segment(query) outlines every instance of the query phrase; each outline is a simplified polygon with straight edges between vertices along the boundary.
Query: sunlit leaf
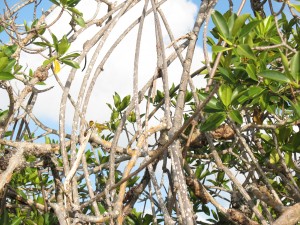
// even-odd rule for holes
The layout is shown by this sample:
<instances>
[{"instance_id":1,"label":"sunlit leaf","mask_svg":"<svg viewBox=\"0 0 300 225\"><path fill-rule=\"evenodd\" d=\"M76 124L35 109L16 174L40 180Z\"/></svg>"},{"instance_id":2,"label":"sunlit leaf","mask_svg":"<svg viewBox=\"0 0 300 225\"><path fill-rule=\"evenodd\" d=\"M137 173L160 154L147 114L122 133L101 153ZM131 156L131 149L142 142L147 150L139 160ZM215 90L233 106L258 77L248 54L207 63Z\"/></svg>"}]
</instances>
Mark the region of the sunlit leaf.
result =
<instances>
[{"instance_id":1,"label":"sunlit leaf","mask_svg":"<svg viewBox=\"0 0 300 225\"><path fill-rule=\"evenodd\" d=\"M245 23L245 21L249 18L250 14L244 14L239 16L238 16L234 23L234 25L231 32L233 37L238 33Z\"/></svg>"},{"instance_id":2,"label":"sunlit leaf","mask_svg":"<svg viewBox=\"0 0 300 225\"><path fill-rule=\"evenodd\" d=\"M225 47L217 45L213 46L212 47L212 51L216 53L227 51L233 49L231 48Z\"/></svg>"},{"instance_id":3,"label":"sunlit leaf","mask_svg":"<svg viewBox=\"0 0 300 225\"><path fill-rule=\"evenodd\" d=\"M229 29L226 21L222 14L217 11L214 11L214 13L212 13L212 19L214 23L218 29L222 36L224 36L226 38L230 37L229 36Z\"/></svg>"}]
</instances>

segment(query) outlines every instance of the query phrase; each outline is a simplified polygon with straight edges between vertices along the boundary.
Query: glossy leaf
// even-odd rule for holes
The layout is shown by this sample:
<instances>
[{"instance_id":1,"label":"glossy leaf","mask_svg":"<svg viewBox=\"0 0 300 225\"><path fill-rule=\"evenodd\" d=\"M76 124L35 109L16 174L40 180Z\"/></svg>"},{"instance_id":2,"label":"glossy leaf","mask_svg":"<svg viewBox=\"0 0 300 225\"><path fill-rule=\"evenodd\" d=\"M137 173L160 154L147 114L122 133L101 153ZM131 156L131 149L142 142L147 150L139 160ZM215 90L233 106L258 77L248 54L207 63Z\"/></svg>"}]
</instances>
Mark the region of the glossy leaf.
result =
<instances>
[{"instance_id":1,"label":"glossy leaf","mask_svg":"<svg viewBox=\"0 0 300 225\"><path fill-rule=\"evenodd\" d=\"M214 23L218 29L218 30L222 36L224 36L226 38L230 37L229 36L229 29L226 21L222 14L217 11L214 11L214 13L212 13L212 19Z\"/></svg>"},{"instance_id":2,"label":"glossy leaf","mask_svg":"<svg viewBox=\"0 0 300 225\"><path fill-rule=\"evenodd\" d=\"M228 107L230 105L232 96L232 90L230 86L225 84L222 84L219 88L218 92L221 100L226 107Z\"/></svg>"},{"instance_id":3,"label":"glossy leaf","mask_svg":"<svg viewBox=\"0 0 300 225\"><path fill-rule=\"evenodd\" d=\"M200 127L200 130L203 131L210 131L215 129L220 126L220 125L226 118L226 114L221 112L217 113L215 113L210 115L204 122Z\"/></svg>"},{"instance_id":4,"label":"glossy leaf","mask_svg":"<svg viewBox=\"0 0 300 225\"><path fill-rule=\"evenodd\" d=\"M260 76L264 78L265 78L276 81L286 83L291 83L290 79L285 75L277 71L267 70L262 72L258 75Z\"/></svg>"}]
</instances>

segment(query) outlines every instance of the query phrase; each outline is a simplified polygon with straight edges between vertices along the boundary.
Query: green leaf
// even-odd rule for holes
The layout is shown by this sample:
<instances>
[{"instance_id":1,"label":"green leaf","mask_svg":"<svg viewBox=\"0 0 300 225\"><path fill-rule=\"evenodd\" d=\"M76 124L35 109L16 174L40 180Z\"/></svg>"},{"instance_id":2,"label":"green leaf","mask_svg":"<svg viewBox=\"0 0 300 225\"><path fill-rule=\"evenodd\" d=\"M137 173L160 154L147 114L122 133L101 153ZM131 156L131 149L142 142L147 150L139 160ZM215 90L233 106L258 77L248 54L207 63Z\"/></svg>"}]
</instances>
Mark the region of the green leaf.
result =
<instances>
[{"instance_id":1,"label":"green leaf","mask_svg":"<svg viewBox=\"0 0 300 225\"><path fill-rule=\"evenodd\" d=\"M265 89L262 88L257 86L253 86L251 87L246 90L245 90L238 94L237 100L236 98L237 103L242 104L246 101L252 99L253 99L259 96Z\"/></svg>"},{"instance_id":2,"label":"green leaf","mask_svg":"<svg viewBox=\"0 0 300 225\"><path fill-rule=\"evenodd\" d=\"M213 46L212 45L212 50L215 54L216 53L227 51L233 49L231 48L225 47L217 45Z\"/></svg>"},{"instance_id":3,"label":"green leaf","mask_svg":"<svg viewBox=\"0 0 300 225\"><path fill-rule=\"evenodd\" d=\"M7 66L1 71L6 72L11 72L12 68L15 66L16 62L16 60L14 59L10 59L8 62Z\"/></svg>"},{"instance_id":4,"label":"green leaf","mask_svg":"<svg viewBox=\"0 0 300 225\"><path fill-rule=\"evenodd\" d=\"M14 79L14 75L10 74L12 73L6 72L0 72L0 80L9 80Z\"/></svg>"},{"instance_id":5,"label":"green leaf","mask_svg":"<svg viewBox=\"0 0 300 225\"><path fill-rule=\"evenodd\" d=\"M255 65L251 64L247 64L246 69L246 71L250 78L256 81L258 81L256 73L256 69Z\"/></svg>"},{"instance_id":6,"label":"green leaf","mask_svg":"<svg viewBox=\"0 0 300 225\"><path fill-rule=\"evenodd\" d=\"M235 36L240 30L242 26L243 28L243 26L250 15L251 14L245 14L238 16L234 23L234 25L231 32L233 37L235 37Z\"/></svg>"},{"instance_id":7,"label":"green leaf","mask_svg":"<svg viewBox=\"0 0 300 225\"><path fill-rule=\"evenodd\" d=\"M265 71L264 71L259 74L261 77L276 81L286 83L291 83L290 79L285 75L277 71L267 70Z\"/></svg>"},{"instance_id":8,"label":"green leaf","mask_svg":"<svg viewBox=\"0 0 300 225\"><path fill-rule=\"evenodd\" d=\"M45 47L53 47L53 45L49 43L45 42L34 42L32 43L38 46Z\"/></svg>"},{"instance_id":9,"label":"green leaf","mask_svg":"<svg viewBox=\"0 0 300 225\"><path fill-rule=\"evenodd\" d=\"M0 71L1 71L7 66L8 62L8 57L1 57L0 60Z\"/></svg>"},{"instance_id":10,"label":"green leaf","mask_svg":"<svg viewBox=\"0 0 300 225\"><path fill-rule=\"evenodd\" d=\"M115 92L115 95L113 97L115 107L118 108L121 102L121 99L118 93Z\"/></svg>"},{"instance_id":11,"label":"green leaf","mask_svg":"<svg viewBox=\"0 0 300 225\"><path fill-rule=\"evenodd\" d=\"M121 112L123 110L129 105L131 96L130 95L126 95L128 96L124 97L119 106L118 108L117 106L118 111Z\"/></svg>"},{"instance_id":12,"label":"green leaf","mask_svg":"<svg viewBox=\"0 0 300 225\"><path fill-rule=\"evenodd\" d=\"M238 110L234 110L229 112L229 117L235 122L239 124L242 124L243 123L243 119L239 111Z\"/></svg>"},{"instance_id":13,"label":"green leaf","mask_svg":"<svg viewBox=\"0 0 300 225\"><path fill-rule=\"evenodd\" d=\"M285 54L284 55L280 49L279 50L281 56L282 62L286 72L290 71L289 70L289 63L287 58Z\"/></svg>"},{"instance_id":14,"label":"green leaf","mask_svg":"<svg viewBox=\"0 0 300 225\"><path fill-rule=\"evenodd\" d=\"M225 119L227 114L220 112L212 114L204 121L204 123L200 126L200 130L203 131L210 131L216 129Z\"/></svg>"},{"instance_id":15,"label":"green leaf","mask_svg":"<svg viewBox=\"0 0 300 225\"><path fill-rule=\"evenodd\" d=\"M86 25L84 20L82 16L75 16L74 19L77 24L82 27L85 27Z\"/></svg>"},{"instance_id":16,"label":"green leaf","mask_svg":"<svg viewBox=\"0 0 300 225\"><path fill-rule=\"evenodd\" d=\"M43 66L45 67L49 64L53 62L56 58L54 57L52 57L48 59L43 62Z\"/></svg>"},{"instance_id":17,"label":"green leaf","mask_svg":"<svg viewBox=\"0 0 300 225\"><path fill-rule=\"evenodd\" d=\"M69 10L75 14L76 15L81 16L84 14L82 13L77 9L73 7L69 7L68 10Z\"/></svg>"},{"instance_id":18,"label":"green leaf","mask_svg":"<svg viewBox=\"0 0 300 225\"><path fill-rule=\"evenodd\" d=\"M5 225L9 224L9 217L8 212L6 208L7 207L4 207L0 220L0 225Z\"/></svg>"},{"instance_id":19,"label":"green leaf","mask_svg":"<svg viewBox=\"0 0 300 225\"><path fill-rule=\"evenodd\" d=\"M249 45L245 44L240 44L242 45L238 45L237 48L237 52L238 54L246 57L250 59L256 60L256 57Z\"/></svg>"},{"instance_id":20,"label":"green leaf","mask_svg":"<svg viewBox=\"0 0 300 225\"><path fill-rule=\"evenodd\" d=\"M81 55L78 53L72 53L70 54L63 56L65 57L60 57L60 60L69 59L74 59L78 57L79 56Z\"/></svg>"},{"instance_id":21,"label":"green leaf","mask_svg":"<svg viewBox=\"0 0 300 225\"><path fill-rule=\"evenodd\" d=\"M218 30L221 34L223 36L226 38L230 37L229 36L229 29L227 23L225 19L220 12L216 11L215 10L213 14L212 12L212 19L214 23L218 29Z\"/></svg>"},{"instance_id":22,"label":"green leaf","mask_svg":"<svg viewBox=\"0 0 300 225\"><path fill-rule=\"evenodd\" d=\"M9 224L13 225L17 225L21 224L22 218L18 217L15 217L11 223Z\"/></svg>"},{"instance_id":23,"label":"green leaf","mask_svg":"<svg viewBox=\"0 0 300 225\"><path fill-rule=\"evenodd\" d=\"M69 43L67 38L65 34L62 39L60 41L58 45L58 51L59 55L62 55L66 53L70 46L70 43Z\"/></svg>"},{"instance_id":24,"label":"green leaf","mask_svg":"<svg viewBox=\"0 0 300 225\"><path fill-rule=\"evenodd\" d=\"M5 54L5 55L9 57L14 54L17 48L17 45L10 45L12 46L7 46L3 47L3 51Z\"/></svg>"},{"instance_id":25,"label":"green leaf","mask_svg":"<svg viewBox=\"0 0 300 225\"><path fill-rule=\"evenodd\" d=\"M292 58L290 62L291 74L294 79L296 83L298 83L300 79L300 52L298 51Z\"/></svg>"},{"instance_id":26,"label":"green leaf","mask_svg":"<svg viewBox=\"0 0 300 225\"><path fill-rule=\"evenodd\" d=\"M250 22L242 28L240 34L239 33L239 38L241 38L247 36L249 32L251 32L253 29L254 28L260 23L262 22L260 21L252 21Z\"/></svg>"},{"instance_id":27,"label":"green leaf","mask_svg":"<svg viewBox=\"0 0 300 225\"><path fill-rule=\"evenodd\" d=\"M232 96L232 90L230 86L226 84L222 84L219 88L218 92L221 100L226 107L228 107L230 105Z\"/></svg>"},{"instance_id":28,"label":"green leaf","mask_svg":"<svg viewBox=\"0 0 300 225\"><path fill-rule=\"evenodd\" d=\"M289 3L289 5L295 9L296 11L300 12L300 5L293 4Z\"/></svg>"},{"instance_id":29,"label":"green leaf","mask_svg":"<svg viewBox=\"0 0 300 225\"><path fill-rule=\"evenodd\" d=\"M51 37L52 35L53 45L55 49L57 53L58 51L58 41L57 37L53 34L52 33Z\"/></svg>"},{"instance_id":30,"label":"green leaf","mask_svg":"<svg viewBox=\"0 0 300 225\"><path fill-rule=\"evenodd\" d=\"M222 77L227 81L233 83L235 82L235 78L232 73L230 69L228 68L218 67L218 69Z\"/></svg>"},{"instance_id":31,"label":"green leaf","mask_svg":"<svg viewBox=\"0 0 300 225\"><path fill-rule=\"evenodd\" d=\"M70 60L65 59L61 60L61 62L66 64L74 68L79 69L80 67L80 66L77 62Z\"/></svg>"},{"instance_id":32,"label":"green leaf","mask_svg":"<svg viewBox=\"0 0 300 225\"><path fill-rule=\"evenodd\" d=\"M224 107L222 103L217 99L214 97L213 96L207 104L206 104L205 108L204 108L206 112L217 112L224 111ZM199 98L202 102L203 101L208 97L208 94L204 93L198 93Z\"/></svg>"},{"instance_id":33,"label":"green leaf","mask_svg":"<svg viewBox=\"0 0 300 225\"><path fill-rule=\"evenodd\" d=\"M82 0L67 0L67 3L68 7L74 7Z\"/></svg>"}]
</instances>

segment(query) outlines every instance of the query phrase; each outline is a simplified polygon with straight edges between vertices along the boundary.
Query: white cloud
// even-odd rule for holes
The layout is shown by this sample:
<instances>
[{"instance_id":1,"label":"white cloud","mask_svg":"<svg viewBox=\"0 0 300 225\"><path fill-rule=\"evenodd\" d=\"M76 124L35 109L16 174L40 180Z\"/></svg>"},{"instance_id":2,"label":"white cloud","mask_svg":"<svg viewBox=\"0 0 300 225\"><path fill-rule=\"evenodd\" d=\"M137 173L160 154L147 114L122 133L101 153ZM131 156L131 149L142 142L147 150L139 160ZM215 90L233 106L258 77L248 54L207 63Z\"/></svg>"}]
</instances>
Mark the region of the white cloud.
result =
<instances>
[{"instance_id":1,"label":"white cloud","mask_svg":"<svg viewBox=\"0 0 300 225\"><path fill-rule=\"evenodd\" d=\"M128 94L132 94L133 65L137 27L128 34L128 35L117 47L105 65L104 70L99 76L95 86L90 100L88 114L88 119L100 121L108 120L110 112L105 103L108 102L112 103L112 96L116 90L123 97ZM185 0L172 0L164 4L161 8L169 22L175 37L177 38L191 31L197 9L196 5L189 1ZM143 86L153 74L156 63L155 33L153 21L153 15L151 14L146 18L144 27L140 57L139 74L139 87ZM62 92L52 75L46 82L47 86L55 86L50 91L40 94L34 109L35 114L44 121L58 122L58 113ZM131 12L120 19L117 25L112 31L100 54L95 68L104 55L121 32L139 16L141 15L143 4L139 4L131 10ZM78 51L82 50L82 44L87 40L92 38L93 34L102 28L94 26L84 32L72 45L71 51ZM70 21L70 17L67 13L50 29L59 38L68 31L67 28ZM45 59L38 55L34 55L22 54L21 63L29 68L36 69ZM83 12L85 20L90 19L94 13L96 6L93 1L83 0L77 8ZM178 59L169 68L169 81L178 83L182 72L182 69ZM77 73L71 88L71 93L75 101L80 88L81 82L86 73ZM195 53L194 63L193 68L199 67L201 59L201 49L197 47ZM69 72L69 67L65 67L58 75L64 85ZM70 125L73 119L73 110L70 106L67 113L68 122ZM165 47L170 44L167 34L164 30ZM51 16L50 21L54 19L59 11L58 8ZM102 16L106 12L106 8L104 4L100 11ZM88 62L92 55L92 51L87 56ZM202 85L197 80L196 85ZM40 86L40 90L46 87Z\"/></svg>"}]
</instances>

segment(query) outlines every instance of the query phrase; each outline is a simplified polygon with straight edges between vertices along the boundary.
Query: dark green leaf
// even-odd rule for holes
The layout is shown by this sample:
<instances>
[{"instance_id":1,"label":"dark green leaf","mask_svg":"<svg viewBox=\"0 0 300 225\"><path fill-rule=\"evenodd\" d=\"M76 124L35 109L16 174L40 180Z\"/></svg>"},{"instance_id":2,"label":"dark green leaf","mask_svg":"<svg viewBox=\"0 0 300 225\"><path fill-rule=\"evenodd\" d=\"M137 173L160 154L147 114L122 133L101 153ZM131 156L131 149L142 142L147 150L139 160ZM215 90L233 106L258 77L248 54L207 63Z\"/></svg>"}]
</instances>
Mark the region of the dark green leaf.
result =
<instances>
[{"instance_id":1,"label":"dark green leaf","mask_svg":"<svg viewBox=\"0 0 300 225\"><path fill-rule=\"evenodd\" d=\"M259 74L261 77L276 81L286 83L291 83L290 79L285 75L277 71L267 70L265 71L264 71Z\"/></svg>"},{"instance_id":2,"label":"dark green leaf","mask_svg":"<svg viewBox=\"0 0 300 225\"><path fill-rule=\"evenodd\" d=\"M227 114L220 112L212 114L204 121L204 123L200 126L200 130L203 131L208 131L216 129L225 119Z\"/></svg>"},{"instance_id":3,"label":"dark green leaf","mask_svg":"<svg viewBox=\"0 0 300 225\"><path fill-rule=\"evenodd\" d=\"M9 80L14 79L14 75L10 74L12 73L6 72L0 72L0 80Z\"/></svg>"}]
</instances>

